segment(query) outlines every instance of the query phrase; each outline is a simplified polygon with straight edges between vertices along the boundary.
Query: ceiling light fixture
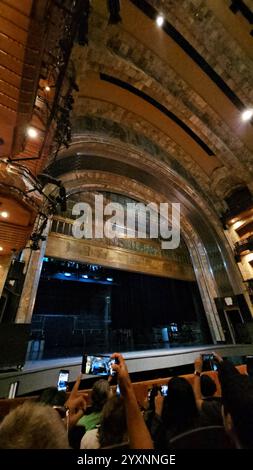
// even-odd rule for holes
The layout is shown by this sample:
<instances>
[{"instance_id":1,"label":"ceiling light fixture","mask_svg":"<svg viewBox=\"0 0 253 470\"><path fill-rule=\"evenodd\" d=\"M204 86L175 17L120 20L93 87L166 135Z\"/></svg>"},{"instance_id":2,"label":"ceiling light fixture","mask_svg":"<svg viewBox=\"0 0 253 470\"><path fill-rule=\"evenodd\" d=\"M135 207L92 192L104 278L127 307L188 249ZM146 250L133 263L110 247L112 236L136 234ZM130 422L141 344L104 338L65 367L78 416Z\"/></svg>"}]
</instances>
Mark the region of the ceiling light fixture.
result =
<instances>
[{"instance_id":1,"label":"ceiling light fixture","mask_svg":"<svg viewBox=\"0 0 253 470\"><path fill-rule=\"evenodd\" d=\"M0 247L0 251L3 251L3 247L1 245Z\"/></svg>"},{"instance_id":2,"label":"ceiling light fixture","mask_svg":"<svg viewBox=\"0 0 253 470\"><path fill-rule=\"evenodd\" d=\"M35 138L38 136L38 131L32 127L28 127L27 132L27 134L29 137L34 139Z\"/></svg>"},{"instance_id":3,"label":"ceiling light fixture","mask_svg":"<svg viewBox=\"0 0 253 470\"><path fill-rule=\"evenodd\" d=\"M162 15L158 15L156 19L156 24L160 27L163 25L164 21L164 17Z\"/></svg>"},{"instance_id":4,"label":"ceiling light fixture","mask_svg":"<svg viewBox=\"0 0 253 470\"><path fill-rule=\"evenodd\" d=\"M6 211L2 211L1 213L0 211L0 216L4 218L8 218L9 217L9 213Z\"/></svg>"},{"instance_id":5,"label":"ceiling light fixture","mask_svg":"<svg viewBox=\"0 0 253 470\"><path fill-rule=\"evenodd\" d=\"M243 112L241 116L242 120L246 122L247 121L249 121L253 116L253 108L249 109L248 109Z\"/></svg>"},{"instance_id":6,"label":"ceiling light fixture","mask_svg":"<svg viewBox=\"0 0 253 470\"><path fill-rule=\"evenodd\" d=\"M51 88L47 85L46 87L45 85L45 90L46 92L50 92L51 90Z\"/></svg>"}]
</instances>

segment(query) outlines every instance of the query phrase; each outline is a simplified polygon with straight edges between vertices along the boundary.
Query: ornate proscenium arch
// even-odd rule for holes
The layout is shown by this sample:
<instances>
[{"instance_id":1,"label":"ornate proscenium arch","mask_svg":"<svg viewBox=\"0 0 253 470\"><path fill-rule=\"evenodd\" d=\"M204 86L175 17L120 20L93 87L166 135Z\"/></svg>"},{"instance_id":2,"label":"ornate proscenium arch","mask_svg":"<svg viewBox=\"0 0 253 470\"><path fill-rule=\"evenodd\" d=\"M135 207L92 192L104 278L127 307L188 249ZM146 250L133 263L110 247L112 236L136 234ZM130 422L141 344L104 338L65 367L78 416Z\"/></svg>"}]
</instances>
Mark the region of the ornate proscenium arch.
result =
<instances>
[{"instance_id":1,"label":"ornate proscenium arch","mask_svg":"<svg viewBox=\"0 0 253 470\"><path fill-rule=\"evenodd\" d=\"M215 342L224 340L224 335L214 301L216 297L236 294L242 291L236 270L231 262L229 253L217 219L202 197L190 185L185 179L162 162L156 160L142 149L118 141L112 138L88 132L82 135L75 135L73 143L68 150L59 154L58 159L49 166L48 170L52 175L60 177L69 195L86 190L109 191L124 195L144 203L181 202L181 232L189 250L212 335ZM230 279L224 265L224 259L227 265L231 264Z\"/></svg>"}]
</instances>

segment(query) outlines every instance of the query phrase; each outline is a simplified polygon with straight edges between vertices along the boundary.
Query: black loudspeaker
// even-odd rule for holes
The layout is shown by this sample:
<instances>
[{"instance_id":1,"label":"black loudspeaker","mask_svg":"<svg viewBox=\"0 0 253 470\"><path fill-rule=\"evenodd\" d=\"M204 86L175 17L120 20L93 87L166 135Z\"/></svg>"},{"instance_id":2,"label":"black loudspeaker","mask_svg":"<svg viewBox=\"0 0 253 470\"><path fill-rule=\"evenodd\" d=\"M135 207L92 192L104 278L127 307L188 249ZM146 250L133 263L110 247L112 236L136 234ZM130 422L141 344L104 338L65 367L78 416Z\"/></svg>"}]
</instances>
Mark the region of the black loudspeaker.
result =
<instances>
[{"instance_id":1,"label":"black loudspeaker","mask_svg":"<svg viewBox=\"0 0 253 470\"><path fill-rule=\"evenodd\" d=\"M1 346L0 363L0 369L18 369L22 368L25 362L27 349L30 333L30 324L24 324L2 323L0 326L0 342Z\"/></svg>"},{"instance_id":2,"label":"black loudspeaker","mask_svg":"<svg viewBox=\"0 0 253 470\"><path fill-rule=\"evenodd\" d=\"M229 208L229 211L235 216L241 212L248 209L252 207L253 203L253 200L252 195L248 188L249 187L242 187L233 191L230 195L231 196L226 197L225 200Z\"/></svg>"},{"instance_id":3,"label":"black loudspeaker","mask_svg":"<svg viewBox=\"0 0 253 470\"><path fill-rule=\"evenodd\" d=\"M7 279L10 280L20 280L23 274L23 270L25 265L25 262L21 261L13 260L10 267Z\"/></svg>"}]
</instances>

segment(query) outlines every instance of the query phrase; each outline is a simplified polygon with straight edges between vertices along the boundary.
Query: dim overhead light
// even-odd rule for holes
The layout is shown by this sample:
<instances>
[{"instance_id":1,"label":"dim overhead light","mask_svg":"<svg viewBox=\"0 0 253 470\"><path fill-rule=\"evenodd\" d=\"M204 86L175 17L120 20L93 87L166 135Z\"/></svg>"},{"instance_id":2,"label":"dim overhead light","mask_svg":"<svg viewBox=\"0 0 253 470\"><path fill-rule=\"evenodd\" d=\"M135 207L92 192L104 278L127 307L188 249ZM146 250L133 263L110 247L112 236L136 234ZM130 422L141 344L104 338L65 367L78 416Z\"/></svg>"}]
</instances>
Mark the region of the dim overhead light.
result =
<instances>
[{"instance_id":1,"label":"dim overhead light","mask_svg":"<svg viewBox=\"0 0 253 470\"><path fill-rule=\"evenodd\" d=\"M245 110L242 114L242 116L241 116L243 121L249 121L253 116L253 108Z\"/></svg>"},{"instance_id":2,"label":"dim overhead light","mask_svg":"<svg viewBox=\"0 0 253 470\"><path fill-rule=\"evenodd\" d=\"M0 247L0 251L3 251L3 247L1 245Z\"/></svg>"},{"instance_id":3,"label":"dim overhead light","mask_svg":"<svg viewBox=\"0 0 253 470\"><path fill-rule=\"evenodd\" d=\"M34 139L35 138L38 136L38 132L35 128L31 127L28 127L27 132L27 134L29 137Z\"/></svg>"},{"instance_id":4,"label":"dim overhead light","mask_svg":"<svg viewBox=\"0 0 253 470\"><path fill-rule=\"evenodd\" d=\"M51 88L47 85L46 87L45 85L45 90L46 92L50 92Z\"/></svg>"},{"instance_id":5,"label":"dim overhead light","mask_svg":"<svg viewBox=\"0 0 253 470\"><path fill-rule=\"evenodd\" d=\"M161 27L163 25L164 21L164 17L162 15L158 15L156 19L156 22L159 27Z\"/></svg>"},{"instance_id":6,"label":"dim overhead light","mask_svg":"<svg viewBox=\"0 0 253 470\"><path fill-rule=\"evenodd\" d=\"M0 216L3 218L8 218L9 217L9 213L6 211L2 211L1 213L0 211Z\"/></svg>"}]
</instances>

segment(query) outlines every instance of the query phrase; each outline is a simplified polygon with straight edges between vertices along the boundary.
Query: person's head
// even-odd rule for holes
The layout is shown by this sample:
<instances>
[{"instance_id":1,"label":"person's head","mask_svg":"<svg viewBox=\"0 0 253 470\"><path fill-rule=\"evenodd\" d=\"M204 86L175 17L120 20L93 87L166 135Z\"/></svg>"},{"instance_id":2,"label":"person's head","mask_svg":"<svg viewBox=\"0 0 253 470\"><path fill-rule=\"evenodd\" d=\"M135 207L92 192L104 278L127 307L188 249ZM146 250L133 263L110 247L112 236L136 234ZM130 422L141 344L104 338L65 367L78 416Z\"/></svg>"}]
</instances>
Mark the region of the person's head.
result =
<instances>
[{"instance_id":1,"label":"person's head","mask_svg":"<svg viewBox=\"0 0 253 470\"><path fill-rule=\"evenodd\" d=\"M198 416L198 412L192 387L186 379L181 377L174 377L169 382L167 395L164 399L162 414L162 419L164 424L167 429L174 429L175 434L183 432L192 427L194 427Z\"/></svg>"},{"instance_id":2,"label":"person's head","mask_svg":"<svg viewBox=\"0 0 253 470\"><path fill-rule=\"evenodd\" d=\"M67 396L66 392L62 391L58 391L57 387L50 387L44 390L43 390L39 398L39 402L41 402L48 405L55 406L64 406L64 405L67 400Z\"/></svg>"},{"instance_id":3,"label":"person's head","mask_svg":"<svg viewBox=\"0 0 253 470\"><path fill-rule=\"evenodd\" d=\"M109 446L123 442L126 436L127 430L126 418L124 402L123 397L113 396L106 402L102 410L101 423L99 430L99 438L100 446L103 447Z\"/></svg>"},{"instance_id":4,"label":"person's head","mask_svg":"<svg viewBox=\"0 0 253 470\"><path fill-rule=\"evenodd\" d=\"M92 403L92 407L94 411L101 411L104 405L110 396L111 395L111 391L110 386L107 380L99 379L101 380L96 381L93 386L92 388L91 397Z\"/></svg>"},{"instance_id":5,"label":"person's head","mask_svg":"<svg viewBox=\"0 0 253 470\"><path fill-rule=\"evenodd\" d=\"M253 449L253 381L245 375L239 374L229 378L229 379L226 383L222 382L222 404L223 402L222 410L224 426L227 432L234 442L237 447L248 448Z\"/></svg>"},{"instance_id":6,"label":"person's head","mask_svg":"<svg viewBox=\"0 0 253 470\"><path fill-rule=\"evenodd\" d=\"M62 449L69 448L67 433L63 423L58 414L52 407L42 404L27 401L9 413L4 419L0 425L0 449Z\"/></svg>"},{"instance_id":7,"label":"person's head","mask_svg":"<svg viewBox=\"0 0 253 470\"><path fill-rule=\"evenodd\" d=\"M208 375L206 374L202 374L200 378L201 393L203 397L210 397L214 395L216 393L217 389L215 381Z\"/></svg>"}]
</instances>

